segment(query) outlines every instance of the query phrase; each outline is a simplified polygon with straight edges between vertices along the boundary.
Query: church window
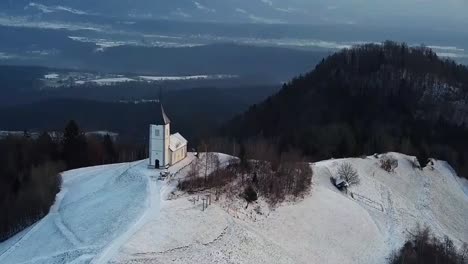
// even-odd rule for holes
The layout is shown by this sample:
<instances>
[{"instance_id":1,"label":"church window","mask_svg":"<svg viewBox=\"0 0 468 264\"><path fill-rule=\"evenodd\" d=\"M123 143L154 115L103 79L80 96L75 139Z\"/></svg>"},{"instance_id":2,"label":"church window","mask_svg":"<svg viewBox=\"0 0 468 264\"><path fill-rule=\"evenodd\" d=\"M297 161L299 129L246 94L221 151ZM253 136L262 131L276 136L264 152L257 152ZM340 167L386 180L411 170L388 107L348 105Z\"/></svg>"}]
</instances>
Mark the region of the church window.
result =
<instances>
[{"instance_id":1,"label":"church window","mask_svg":"<svg viewBox=\"0 0 468 264\"><path fill-rule=\"evenodd\" d=\"M154 133L155 135L155 137L159 137L160 136L160 132L157 128Z\"/></svg>"}]
</instances>

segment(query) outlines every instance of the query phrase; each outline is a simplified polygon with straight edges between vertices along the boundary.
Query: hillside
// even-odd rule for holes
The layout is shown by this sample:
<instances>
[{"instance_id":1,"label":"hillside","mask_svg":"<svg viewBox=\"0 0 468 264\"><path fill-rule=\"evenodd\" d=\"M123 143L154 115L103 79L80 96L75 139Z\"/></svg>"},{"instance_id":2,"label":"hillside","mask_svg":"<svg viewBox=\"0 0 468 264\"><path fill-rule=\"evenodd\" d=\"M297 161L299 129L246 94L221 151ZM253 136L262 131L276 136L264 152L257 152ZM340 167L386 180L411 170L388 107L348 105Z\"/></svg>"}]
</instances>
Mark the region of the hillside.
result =
<instances>
[{"instance_id":1,"label":"hillside","mask_svg":"<svg viewBox=\"0 0 468 264\"><path fill-rule=\"evenodd\" d=\"M246 113L237 117L224 127L223 134L241 139L262 136L279 142L280 148L297 147L314 160L326 159L332 157L355 156L377 152L397 151L422 157L430 156L449 161L457 170L461 176L468 177L468 69L451 61L440 59L432 50L422 47L409 47L404 44L387 42L382 45L370 44L344 50L329 57L317 65L314 71L294 79L283 87L281 91L260 104L252 106Z\"/></svg>"},{"instance_id":2,"label":"hillside","mask_svg":"<svg viewBox=\"0 0 468 264\"><path fill-rule=\"evenodd\" d=\"M201 197L211 191L191 195L185 194L174 196L174 189L178 179L186 177L187 165L195 157L191 155L184 161L169 170L173 172L179 171L174 180L156 181L157 171L147 169L146 161L80 169L63 173L64 185L49 215L32 227L0 244L0 263L108 263L229 263L310 263L311 259L319 263L385 263L390 252L400 246L416 224L427 225L439 236L446 234L452 239L457 247L468 237L466 222L468 215L468 182L457 177L447 163L439 161L421 171L412 167L410 161L414 158L392 152L399 162L399 166L394 173L388 173L380 168L376 157L321 161L311 165L314 171L311 193L302 200L284 203L272 209L261 200L246 209L243 200L239 199L237 203L225 203L223 199L213 201L207 209L202 211L201 198L193 203L192 198ZM330 183L329 177L335 174L338 164L347 161L356 167L361 177L361 185L350 188L354 196L342 194ZM225 155L219 155L220 160L225 161L230 158Z\"/></svg>"}]
</instances>

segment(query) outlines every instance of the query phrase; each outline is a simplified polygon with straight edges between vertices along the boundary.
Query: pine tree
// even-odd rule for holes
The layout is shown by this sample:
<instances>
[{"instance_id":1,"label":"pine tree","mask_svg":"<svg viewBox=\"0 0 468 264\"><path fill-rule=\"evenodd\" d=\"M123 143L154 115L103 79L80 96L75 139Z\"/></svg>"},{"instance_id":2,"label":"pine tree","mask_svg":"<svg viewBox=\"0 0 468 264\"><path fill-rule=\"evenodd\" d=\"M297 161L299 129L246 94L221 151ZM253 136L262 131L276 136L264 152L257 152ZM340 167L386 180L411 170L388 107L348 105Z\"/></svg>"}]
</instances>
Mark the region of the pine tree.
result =
<instances>
[{"instance_id":1,"label":"pine tree","mask_svg":"<svg viewBox=\"0 0 468 264\"><path fill-rule=\"evenodd\" d=\"M72 120L67 125L64 132L63 145L63 156L69 169L77 168L86 164L87 158L87 151L86 138L81 132L76 122Z\"/></svg>"}]
</instances>

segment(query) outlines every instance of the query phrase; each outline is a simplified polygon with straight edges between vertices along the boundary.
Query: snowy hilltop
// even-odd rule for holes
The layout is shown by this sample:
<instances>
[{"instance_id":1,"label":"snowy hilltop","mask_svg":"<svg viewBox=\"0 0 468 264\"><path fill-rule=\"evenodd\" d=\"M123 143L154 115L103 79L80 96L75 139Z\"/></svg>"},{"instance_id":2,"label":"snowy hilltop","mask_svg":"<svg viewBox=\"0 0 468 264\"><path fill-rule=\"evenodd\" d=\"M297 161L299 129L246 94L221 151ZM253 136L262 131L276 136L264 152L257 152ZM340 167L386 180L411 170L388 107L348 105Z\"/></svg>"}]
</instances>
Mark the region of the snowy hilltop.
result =
<instances>
[{"instance_id":1,"label":"snowy hilltop","mask_svg":"<svg viewBox=\"0 0 468 264\"><path fill-rule=\"evenodd\" d=\"M458 247L468 240L468 182L458 177L447 162L435 161L421 171L413 166L414 158L399 153L391 153L398 161L398 167L392 172L384 171L380 165L380 156L321 161L310 165L314 173L310 192L302 199L283 202L271 208L262 198L248 207L242 198L204 200L212 192L208 190L190 194L176 190L177 183L184 179L196 157L192 154L169 169L172 176L163 180L159 178L160 171L147 168L148 161L84 168L63 173L63 186L50 213L38 223L0 244L0 263L219 263L385 263L391 252L401 247L413 228L418 224L428 226L438 236L448 235ZM347 193L340 192L330 181L344 161L353 165L360 177L360 184L350 187ZM226 155L218 154L221 164L226 164L230 158Z\"/></svg>"}]
</instances>

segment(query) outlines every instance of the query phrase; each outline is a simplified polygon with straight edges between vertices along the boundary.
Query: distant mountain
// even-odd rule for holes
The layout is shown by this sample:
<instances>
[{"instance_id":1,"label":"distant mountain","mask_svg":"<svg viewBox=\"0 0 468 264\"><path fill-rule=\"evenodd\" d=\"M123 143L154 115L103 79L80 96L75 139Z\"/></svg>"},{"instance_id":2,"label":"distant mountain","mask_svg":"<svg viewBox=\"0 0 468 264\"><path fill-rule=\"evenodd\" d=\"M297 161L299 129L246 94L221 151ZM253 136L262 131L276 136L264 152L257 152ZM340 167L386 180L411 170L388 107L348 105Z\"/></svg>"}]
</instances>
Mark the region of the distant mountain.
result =
<instances>
[{"instance_id":1,"label":"distant mountain","mask_svg":"<svg viewBox=\"0 0 468 264\"><path fill-rule=\"evenodd\" d=\"M446 160L458 169L460 175L468 176L468 69L451 61L440 59L432 50L423 47L415 48L390 42L380 45L371 44L343 50L325 59L317 65L314 71L294 79L277 94L269 98L261 104L252 106L246 113L237 117L224 128L224 133L242 139L259 136L279 141L282 148L295 147L314 159L371 154L375 152L398 151L422 157L430 156Z\"/></svg>"}]
</instances>

